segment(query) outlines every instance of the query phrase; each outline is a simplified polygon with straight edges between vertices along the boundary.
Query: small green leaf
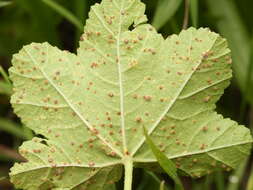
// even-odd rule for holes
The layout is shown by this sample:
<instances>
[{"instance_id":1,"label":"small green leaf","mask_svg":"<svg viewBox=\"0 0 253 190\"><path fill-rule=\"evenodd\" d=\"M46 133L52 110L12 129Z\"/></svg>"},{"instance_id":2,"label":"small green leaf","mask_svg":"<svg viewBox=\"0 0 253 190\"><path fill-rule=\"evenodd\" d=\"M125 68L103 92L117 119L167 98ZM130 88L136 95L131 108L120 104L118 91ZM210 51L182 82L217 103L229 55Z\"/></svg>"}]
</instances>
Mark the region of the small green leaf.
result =
<instances>
[{"instance_id":1,"label":"small green leaf","mask_svg":"<svg viewBox=\"0 0 253 190\"><path fill-rule=\"evenodd\" d=\"M146 141L150 147L157 160L159 164L164 170L173 180L175 182L176 188L178 190L182 190L184 189L182 184L177 174L177 170L176 165L161 152L156 146L153 142L151 138L149 136L145 128L146 127L143 127L145 138L146 136ZM161 186L163 186L162 184Z\"/></svg>"}]
</instances>

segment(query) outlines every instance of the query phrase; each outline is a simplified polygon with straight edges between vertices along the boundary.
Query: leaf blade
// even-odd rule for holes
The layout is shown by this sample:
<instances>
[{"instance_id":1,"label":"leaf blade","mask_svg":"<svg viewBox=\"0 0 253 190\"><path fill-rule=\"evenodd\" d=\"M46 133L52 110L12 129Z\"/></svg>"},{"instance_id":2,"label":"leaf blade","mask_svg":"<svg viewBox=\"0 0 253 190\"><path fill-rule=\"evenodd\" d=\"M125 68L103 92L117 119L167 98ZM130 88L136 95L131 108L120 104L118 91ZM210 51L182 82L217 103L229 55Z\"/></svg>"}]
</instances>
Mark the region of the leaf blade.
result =
<instances>
[{"instance_id":1,"label":"leaf blade","mask_svg":"<svg viewBox=\"0 0 253 190\"><path fill-rule=\"evenodd\" d=\"M123 0L104 0L99 4L92 6L81 40L77 55L56 48L46 43L34 43L25 47L13 57L13 66L9 71L14 84L14 94L11 99L15 112L28 127L45 138L35 138L31 141L25 142L19 151L30 161L24 164L16 164L13 168L11 174L14 183L22 188L27 189L32 185L36 188L47 189L53 186L58 189L70 186L78 189L75 184L90 189L96 186L86 187L92 180L101 179L96 188L101 189L107 186L110 181L108 176L113 175L113 183L121 177L121 166L125 164L126 159L134 165L139 163L144 165L156 161L151 151L147 146L141 127L145 127L151 137L164 152L168 158L172 159L181 170L194 177L198 177L219 168L227 170L237 166L239 162L248 155L252 139L248 130L234 122L221 116L214 112L215 104L222 94L224 89L228 86L231 75L230 62L230 52L225 41L219 35L202 28L198 30L191 28L164 40L151 25L144 23L148 20L144 14L145 6L138 0L127 1ZM74 182L63 183L63 176L74 172ZM42 179L41 172L47 172L54 180ZM26 181L31 174L37 176L38 180L31 183ZM52 177L54 172L59 173L60 180ZM132 164L128 169L130 174L133 168ZM79 171L84 172L84 176L79 176ZM127 178L131 181L131 175L127 173ZM211 164L214 160L217 168ZM21 177L23 184L18 183ZM132 188L129 182L127 188ZM244 153L238 155L239 150ZM217 125L222 126L217 130Z\"/></svg>"}]
</instances>

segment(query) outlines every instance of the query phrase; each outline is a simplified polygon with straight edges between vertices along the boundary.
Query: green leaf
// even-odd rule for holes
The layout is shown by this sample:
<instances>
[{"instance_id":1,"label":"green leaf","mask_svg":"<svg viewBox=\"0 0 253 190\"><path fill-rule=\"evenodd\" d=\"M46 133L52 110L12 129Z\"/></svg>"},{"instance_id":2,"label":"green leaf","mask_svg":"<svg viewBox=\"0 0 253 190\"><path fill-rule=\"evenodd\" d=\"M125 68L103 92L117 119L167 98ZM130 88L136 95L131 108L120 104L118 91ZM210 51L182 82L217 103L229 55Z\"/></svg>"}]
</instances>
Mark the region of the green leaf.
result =
<instances>
[{"instance_id":1,"label":"green leaf","mask_svg":"<svg viewBox=\"0 0 253 190\"><path fill-rule=\"evenodd\" d=\"M146 24L145 7L139 0L104 0L99 4L92 6L81 40L77 55L61 50L46 43L34 43L23 47L21 51L13 56L13 65L10 69L10 76L14 84L14 93L11 100L15 113L21 118L22 122L41 137L24 143L20 148L20 153L29 161L24 163L16 163L10 172L11 180L17 188L32 190L61 189L74 189L101 190L121 178L122 166L125 166L125 190L131 190L132 172L134 166L149 168L154 164L158 164L156 159L145 141L142 126L146 128L150 137L165 155L175 163L177 167L185 173L193 177L198 177L220 169L230 170L234 168L248 156L251 148L252 138L248 129L229 119L225 119L214 111L216 103L229 83L231 76L231 64L230 51L227 47L226 41L217 34L202 28L198 30L191 28L183 31L178 35L173 35L165 39L150 25Z\"/></svg>"},{"instance_id":2,"label":"green leaf","mask_svg":"<svg viewBox=\"0 0 253 190\"><path fill-rule=\"evenodd\" d=\"M173 180L174 181L176 186L176 190L182 190L184 189L182 184L177 174L177 169L175 164L170 160L166 157L166 155L161 152L156 146L153 142L152 140L147 133L146 129L144 127L144 134L146 138L147 143L155 156L159 164L164 170ZM161 187L163 186L165 185L161 185ZM159 188L162 189L164 188Z\"/></svg>"},{"instance_id":3,"label":"green leaf","mask_svg":"<svg viewBox=\"0 0 253 190\"><path fill-rule=\"evenodd\" d=\"M174 15L180 6L183 1L181 0L159 0L152 23L153 26L158 30L166 24Z\"/></svg>"}]
</instances>

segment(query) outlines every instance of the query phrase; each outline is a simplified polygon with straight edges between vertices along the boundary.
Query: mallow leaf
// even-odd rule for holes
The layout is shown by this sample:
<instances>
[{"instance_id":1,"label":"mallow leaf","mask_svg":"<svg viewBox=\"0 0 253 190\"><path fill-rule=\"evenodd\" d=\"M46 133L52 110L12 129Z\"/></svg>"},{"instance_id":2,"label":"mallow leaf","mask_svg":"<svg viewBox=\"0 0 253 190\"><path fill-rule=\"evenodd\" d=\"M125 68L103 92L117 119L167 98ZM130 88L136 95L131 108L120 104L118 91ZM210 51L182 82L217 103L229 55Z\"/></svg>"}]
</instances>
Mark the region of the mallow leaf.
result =
<instances>
[{"instance_id":1,"label":"mallow leaf","mask_svg":"<svg viewBox=\"0 0 253 190\"><path fill-rule=\"evenodd\" d=\"M251 147L252 139L248 129L229 119L225 119L214 111L216 103L227 86L232 75L230 67L232 62L226 41L217 34L203 28L199 29L190 28L182 31L179 35L173 35L165 39L150 25L146 24L145 7L139 0L104 0L99 4L92 6L80 43L77 55L61 50L46 43L33 43L24 47L20 52L13 57L13 65L10 69L10 75L14 85L14 93L11 100L15 113L21 118L23 123L40 136L26 142L20 147L20 153L26 158L27 162L15 164L10 173L11 180L17 188L28 190L95 190L105 189L122 177L122 171L125 166L125 190L131 190L132 167L142 167L151 168L156 165L157 161L145 141L143 126L147 129L149 135L162 152L175 163L178 168L190 176L199 177L221 168L228 170L237 166L249 153Z\"/></svg>"}]
</instances>

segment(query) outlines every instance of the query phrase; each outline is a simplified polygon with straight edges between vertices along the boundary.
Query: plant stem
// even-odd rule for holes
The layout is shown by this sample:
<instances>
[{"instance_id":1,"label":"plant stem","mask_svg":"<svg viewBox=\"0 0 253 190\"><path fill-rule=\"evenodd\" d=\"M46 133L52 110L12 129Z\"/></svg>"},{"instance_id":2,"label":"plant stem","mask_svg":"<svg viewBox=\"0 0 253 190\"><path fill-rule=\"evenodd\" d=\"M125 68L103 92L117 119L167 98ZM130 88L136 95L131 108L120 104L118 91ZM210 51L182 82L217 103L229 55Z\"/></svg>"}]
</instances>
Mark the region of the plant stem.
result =
<instances>
[{"instance_id":1,"label":"plant stem","mask_svg":"<svg viewBox=\"0 0 253 190\"><path fill-rule=\"evenodd\" d=\"M184 16L183 25L183 29L187 29L189 20L189 12L190 0L185 0L185 7Z\"/></svg>"},{"instance_id":2,"label":"plant stem","mask_svg":"<svg viewBox=\"0 0 253 190\"><path fill-rule=\"evenodd\" d=\"M133 170L133 162L131 158L130 157L126 157L124 165L125 169L125 175L124 186L124 190L132 190L132 186Z\"/></svg>"}]
</instances>

